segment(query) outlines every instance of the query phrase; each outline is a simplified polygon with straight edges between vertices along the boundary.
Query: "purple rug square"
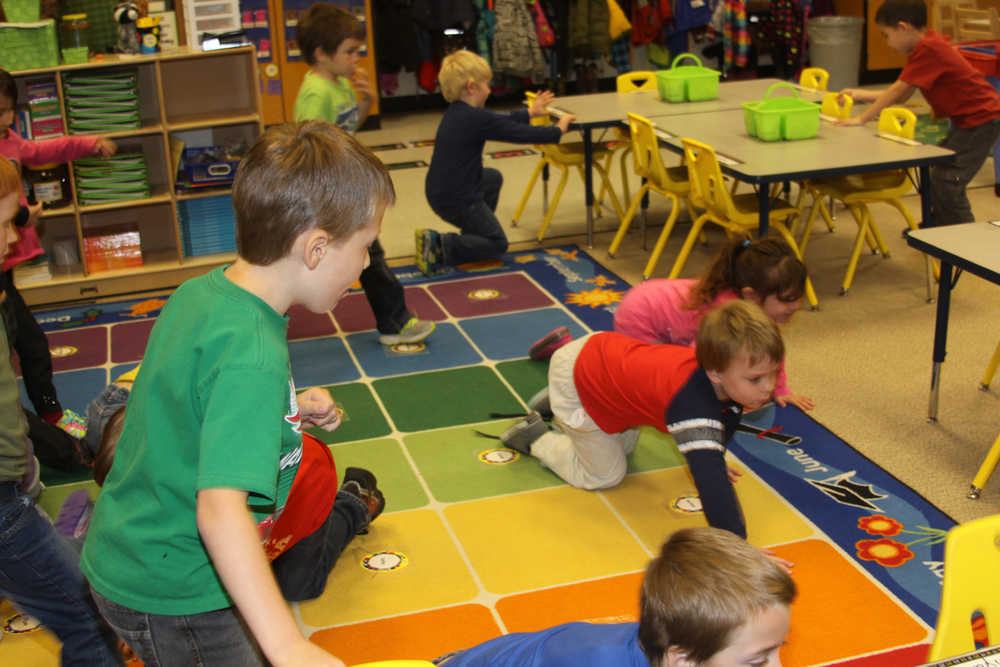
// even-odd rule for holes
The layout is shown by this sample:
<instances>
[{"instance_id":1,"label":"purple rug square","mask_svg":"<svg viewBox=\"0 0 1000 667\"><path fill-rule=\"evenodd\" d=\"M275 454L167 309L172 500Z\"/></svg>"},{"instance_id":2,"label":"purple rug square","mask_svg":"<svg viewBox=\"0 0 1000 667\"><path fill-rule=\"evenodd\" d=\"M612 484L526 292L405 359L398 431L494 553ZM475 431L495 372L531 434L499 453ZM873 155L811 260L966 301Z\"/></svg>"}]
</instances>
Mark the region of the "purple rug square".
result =
<instances>
[{"instance_id":1,"label":"purple rug square","mask_svg":"<svg viewBox=\"0 0 1000 667\"><path fill-rule=\"evenodd\" d=\"M108 341L107 326L98 326L60 332L48 332L47 336L53 361L53 371L58 372L103 365L107 362L108 350Z\"/></svg>"},{"instance_id":2,"label":"purple rug square","mask_svg":"<svg viewBox=\"0 0 1000 667\"><path fill-rule=\"evenodd\" d=\"M148 321L135 322L111 325L111 363L121 363L142 360L151 330L156 320L146 320Z\"/></svg>"},{"instance_id":3,"label":"purple rug square","mask_svg":"<svg viewBox=\"0 0 1000 667\"><path fill-rule=\"evenodd\" d=\"M329 312L319 313L313 313L304 307L296 305L289 310L288 340L295 340L332 335L336 333L336 328L331 319Z\"/></svg>"},{"instance_id":4,"label":"purple rug square","mask_svg":"<svg viewBox=\"0 0 1000 667\"><path fill-rule=\"evenodd\" d=\"M349 333L372 330L376 328L374 315L363 292L358 292L347 295L340 300L333 312L335 318L342 331ZM447 315L435 302L428 292L421 287L406 287L403 292L409 311L415 316L423 320L442 321L447 319Z\"/></svg>"},{"instance_id":5,"label":"purple rug square","mask_svg":"<svg viewBox=\"0 0 1000 667\"><path fill-rule=\"evenodd\" d=\"M488 315L551 306L554 302L522 274L502 274L480 278L454 281L430 285L429 289L453 317L470 317Z\"/></svg>"}]
</instances>

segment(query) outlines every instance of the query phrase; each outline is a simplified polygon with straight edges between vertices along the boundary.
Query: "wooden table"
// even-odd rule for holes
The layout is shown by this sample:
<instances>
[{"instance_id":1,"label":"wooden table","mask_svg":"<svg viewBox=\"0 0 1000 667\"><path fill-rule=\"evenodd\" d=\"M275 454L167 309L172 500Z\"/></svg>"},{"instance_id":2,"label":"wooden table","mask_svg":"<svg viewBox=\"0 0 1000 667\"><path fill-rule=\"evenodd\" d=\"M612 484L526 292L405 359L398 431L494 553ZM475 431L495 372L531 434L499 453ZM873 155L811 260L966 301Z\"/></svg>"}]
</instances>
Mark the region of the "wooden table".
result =
<instances>
[{"instance_id":1,"label":"wooden table","mask_svg":"<svg viewBox=\"0 0 1000 667\"><path fill-rule=\"evenodd\" d=\"M909 232L906 237L908 245L937 258L941 261L934 338L932 371L928 415L929 422L937 422L941 367L945 359L950 301L950 294L962 270L994 283L1000 285L1000 221L961 224L928 228ZM997 463L997 456L1000 452L1000 438L998 438L973 482L969 495L971 499L978 498L981 488ZM953 281L953 269L958 269Z\"/></svg>"},{"instance_id":2,"label":"wooden table","mask_svg":"<svg viewBox=\"0 0 1000 667\"><path fill-rule=\"evenodd\" d=\"M607 93L571 96L558 98L548 107L551 114L558 117L568 113L576 116L576 120L570 127L582 133L585 157L585 185L588 247L592 247L593 219L592 209L594 200L592 171L593 153L593 130L623 125L629 111L650 118L668 116L688 116L726 110L742 109L742 102L756 101L764 98L770 86L781 81L777 79L756 79L720 83L718 99L700 102L672 103L661 101L657 91L640 91L625 93ZM821 101L823 93L794 85L800 97L813 101ZM778 94L787 96L786 91Z\"/></svg>"},{"instance_id":3,"label":"wooden table","mask_svg":"<svg viewBox=\"0 0 1000 667\"><path fill-rule=\"evenodd\" d=\"M681 137L694 139L712 146L716 151L722 170L737 179L758 186L760 213L759 233L763 237L767 232L770 203L769 190L772 183L836 176L842 174L904 168L917 168L920 173L920 183L927 183L930 165L951 160L954 152L940 147L879 136L874 125L855 127L839 127L822 120L816 137L804 140L767 142L751 137L746 131L743 113L742 109L677 116L660 116L651 118L663 143L677 152L682 152ZM920 187L922 220L929 219L929 187Z\"/></svg>"}]
</instances>

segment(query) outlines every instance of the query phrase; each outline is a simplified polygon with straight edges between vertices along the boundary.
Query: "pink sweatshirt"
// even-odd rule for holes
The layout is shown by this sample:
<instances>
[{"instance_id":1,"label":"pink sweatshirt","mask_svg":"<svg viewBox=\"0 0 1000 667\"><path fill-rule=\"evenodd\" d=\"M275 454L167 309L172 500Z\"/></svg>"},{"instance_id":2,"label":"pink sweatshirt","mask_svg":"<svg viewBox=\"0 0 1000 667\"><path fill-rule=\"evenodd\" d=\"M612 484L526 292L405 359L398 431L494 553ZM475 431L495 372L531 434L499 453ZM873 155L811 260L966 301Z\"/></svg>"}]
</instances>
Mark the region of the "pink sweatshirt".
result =
<instances>
[{"instance_id":1,"label":"pink sweatshirt","mask_svg":"<svg viewBox=\"0 0 1000 667\"><path fill-rule=\"evenodd\" d=\"M653 279L637 284L627 292L614 314L614 330L643 342L694 346L697 330L702 318L707 311L739 297L735 292L728 290L719 294L710 306L694 310L687 308L693 290L698 281L691 279ZM780 396L790 393L787 383L787 378L782 359L773 396Z\"/></svg>"},{"instance_id":2,"label":"pink sweatshirt","mask_svg":"<svg viewBox=\"0 0 1000 667\"><path fill-rule=\"evenodd\" d=\"M92 155L99 137L95 135L79 136L68 136L38 141L25 140L8 128L4 135L0 137L0 155L9 159L19 168L24 165L35 166L50 163L62 163ZM43 253L37 232L33 227L24 227L19 229L20 239L12 248L9 256L2 266L2 270L6 271L18 264ZM21 205L27 205L27 198L22 194L20 201Z\"/></svg>"}]
</instances>

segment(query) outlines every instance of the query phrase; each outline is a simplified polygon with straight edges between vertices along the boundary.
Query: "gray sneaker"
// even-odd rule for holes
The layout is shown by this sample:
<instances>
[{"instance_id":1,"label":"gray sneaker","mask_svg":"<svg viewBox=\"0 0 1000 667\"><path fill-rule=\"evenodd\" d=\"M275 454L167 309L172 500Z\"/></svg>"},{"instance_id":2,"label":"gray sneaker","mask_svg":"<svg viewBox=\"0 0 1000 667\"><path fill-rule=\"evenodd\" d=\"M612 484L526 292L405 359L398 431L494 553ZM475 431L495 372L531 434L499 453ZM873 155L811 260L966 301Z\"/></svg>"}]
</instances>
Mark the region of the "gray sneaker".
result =
<instances>
[{"instance_id":1,"label":"gray sneaker","mask_svg":"<svg viewBox=\"0 0 1000 667\"><path fill-rule=\"evenodd\" d=\"M527 402L528 410L537 412L541 415L543 419L551 419L553 415L550 404L548 387L546 386L531 397Z\"/></svg>"},{"instance_id":2,"label":"gray sneaker","mask_svg":"<svg viewBox=\"0 0 1000 667\"><path fill-rule=\"evenodd\" d=\"M531 455L531 447L534 442L548 431L548 427L539 413L532 411L523 420L513 425L501 434L500 439L504 446L526 455Z\"/></svg>"},{"instance_id":3,"label":"gray sneaker","mask_svg":"<svg viewBox=\"0 0 1000 667\"><path fill-rule=\"evenodd\" d=\"M411 317L399 332L394 334L379 334L379 342L384 345L393 345L403 343L416 343L421 342L427 338L435 329L435 322L420 320L415 317Z\"/></svg>"}]
</instances>

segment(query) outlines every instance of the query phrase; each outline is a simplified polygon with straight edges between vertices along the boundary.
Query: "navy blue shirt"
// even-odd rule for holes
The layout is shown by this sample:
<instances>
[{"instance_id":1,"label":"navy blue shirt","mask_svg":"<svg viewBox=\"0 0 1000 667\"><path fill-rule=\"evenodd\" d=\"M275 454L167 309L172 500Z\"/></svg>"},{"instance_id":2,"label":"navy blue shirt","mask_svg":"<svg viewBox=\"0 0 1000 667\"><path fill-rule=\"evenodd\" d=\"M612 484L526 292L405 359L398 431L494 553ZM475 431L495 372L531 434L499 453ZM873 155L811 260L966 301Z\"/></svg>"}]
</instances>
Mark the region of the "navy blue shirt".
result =
<instances>
[{"instance_id":1,"label":"navy blue shirt","mask_svg":"<svg viewBox=\"0 0 1000 667\"><path fill-rule=\"evenodd\" d=\"M459 99L451 103L443 116L437 131L433 153L425 184L425 193L430 206L437 212L462 210L479 200L478 190L482 179L482 156L485 142L489 140L516 143L558 143L562 132L557 126L534 126L529 124L530 117L527 109L520 109L506 114L471 106Z\"/></svg>"}]
</instances>

